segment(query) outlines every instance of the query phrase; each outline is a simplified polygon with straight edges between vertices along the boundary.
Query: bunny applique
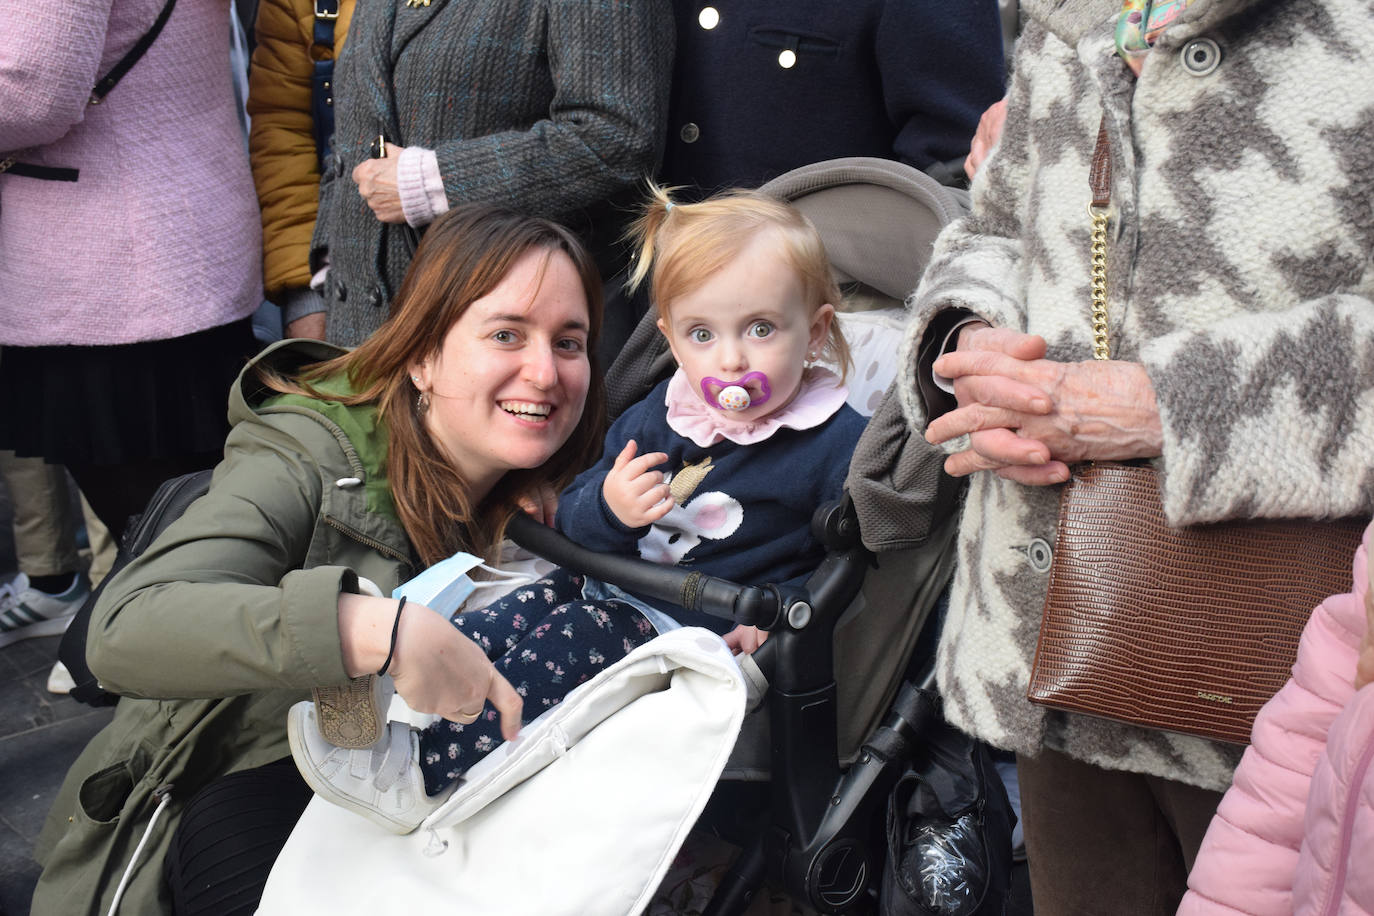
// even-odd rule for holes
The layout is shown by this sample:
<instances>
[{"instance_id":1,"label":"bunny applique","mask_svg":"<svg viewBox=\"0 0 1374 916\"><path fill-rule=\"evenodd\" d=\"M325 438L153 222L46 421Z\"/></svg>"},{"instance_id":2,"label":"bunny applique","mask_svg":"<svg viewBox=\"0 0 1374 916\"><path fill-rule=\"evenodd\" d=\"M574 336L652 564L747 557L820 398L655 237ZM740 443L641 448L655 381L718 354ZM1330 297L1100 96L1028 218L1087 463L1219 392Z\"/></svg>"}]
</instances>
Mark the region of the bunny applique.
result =
<instances>
[{"instance_id":1,"label":"bunny applique","mask_svg":"<svg viewBox=\"0 0 1374 916\"><path fill-rule=\"evenodd\" d=\"M709 472L715 468L710 457L696 464L687 464L666 478L675 505L665 516L656 522L638 544L641 557L649 561L672 565L678 564L703 540L719 540L733 535L743 522L744 514L740 501L722 492L709 491L696 494L696 490Z\"/></svg>"}]
</instances>

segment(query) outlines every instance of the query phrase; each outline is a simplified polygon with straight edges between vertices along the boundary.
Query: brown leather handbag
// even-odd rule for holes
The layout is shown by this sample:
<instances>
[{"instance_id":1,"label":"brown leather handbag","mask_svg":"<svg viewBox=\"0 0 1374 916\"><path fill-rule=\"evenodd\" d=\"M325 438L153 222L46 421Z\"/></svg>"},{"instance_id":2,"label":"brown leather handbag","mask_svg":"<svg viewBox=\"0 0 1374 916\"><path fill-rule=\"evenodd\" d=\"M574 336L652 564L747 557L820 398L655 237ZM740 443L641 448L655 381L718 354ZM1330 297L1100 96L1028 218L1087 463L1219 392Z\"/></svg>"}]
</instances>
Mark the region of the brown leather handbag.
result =
<instances>
[{"instance_id":1,"label":"brown leather handbag","mask_svg":"<svg viewBox=\"0 0 1374 916\"><path fill-rule=\"evenodd\" d=\"M1166 525L1155 468L1147 463L1097 462L1078 467L1063 490L1048 592L1027 696L1034 704L1232 743L1247 744L1255 714L1289 677L1301 632L1314 606L1325 598L1349 590L1351 562L1364 528L1362 520L1273 520L1176 528ZM1092 169L1094 358L1108 359L1105 253L1109 205L1110 159L1104 128L1100 132Z\"/></svg>"},{"instance_id":2,"label":"brown leather handbag","mask_svg":"<svg viewBox=\"0 0 1374 916\"><path fill-rule=\"evenodd\" d=\"M1032 702L1060 709L1245 745L1256 713L1289 677L1301 632L1314 606L1328 596L1349 591L1351 563L1364 527L1360 520L1278 520L1174 528L1166 525L1153 466L1095 462L1077 469L1064 489L1049 586L1028 694Z\"/></svg>"}]
</instances>

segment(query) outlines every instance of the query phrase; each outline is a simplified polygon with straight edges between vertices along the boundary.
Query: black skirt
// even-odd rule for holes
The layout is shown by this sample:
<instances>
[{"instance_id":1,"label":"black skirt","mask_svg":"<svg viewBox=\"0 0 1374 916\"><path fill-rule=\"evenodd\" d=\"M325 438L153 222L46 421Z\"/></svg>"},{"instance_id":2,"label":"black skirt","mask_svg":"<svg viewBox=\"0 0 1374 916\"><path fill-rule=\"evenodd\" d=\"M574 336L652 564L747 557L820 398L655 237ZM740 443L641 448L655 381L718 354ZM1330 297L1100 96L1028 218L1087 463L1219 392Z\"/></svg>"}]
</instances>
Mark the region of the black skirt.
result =
<instances>
[{"instance_id":1,"label":"black skirt","mask_svg":"<svg viewBox=\"0 0 1374 916\"><path fill-rule=\"evenodd\" d=\"M0 448L62 464L113 465L221 451L227 431L228 390L245 363L258 349L248 318L178 338L111 346L0 347Z\"/></svg>"}]
</instances>

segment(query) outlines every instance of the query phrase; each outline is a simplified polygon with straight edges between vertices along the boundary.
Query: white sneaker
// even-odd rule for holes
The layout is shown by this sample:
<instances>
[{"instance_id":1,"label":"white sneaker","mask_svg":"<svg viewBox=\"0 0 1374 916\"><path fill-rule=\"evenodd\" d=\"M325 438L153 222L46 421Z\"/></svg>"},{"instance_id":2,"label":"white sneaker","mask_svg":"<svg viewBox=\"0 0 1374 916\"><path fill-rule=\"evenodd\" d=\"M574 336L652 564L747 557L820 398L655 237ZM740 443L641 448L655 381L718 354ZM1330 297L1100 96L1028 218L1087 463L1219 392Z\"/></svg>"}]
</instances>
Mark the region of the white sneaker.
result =
<instances>
[{"instance_id":1,"label":"white sneaker","mask_svg":"<svg viewBox=\"0 0 1374 916\"><path fill-rule=\"evenodd\" d=\"M451 794L451 788L435 798L426 795L418 758L418 734L404 722L390 721L379 743L370 748L356 749L341 748L327 742L320 733L314 703L308 701L295 704L288 712L288 739L294 760L302 776L316 794L330 802L360 814L393 833L402 834L410 833Z\"/></svg>"},{"instance_id":2,"label":"white sneaker","mask_svg":"<svg viewBox=\"0 0 1374 916\"><path fill-rule=\"evenodd\" d=\"M47 692L58 695L68 695L76 685L73 677L63 662L57 661L53 665L46 683Z\"/></svg>"},{"instance_id":3,"label":"white sneaker","mask_svg":"<svg viewBox=\"0 0 1374 916\"><path fill-rule=\"evenodd\" d=\"M32 588L27 575L21 572L10 581L0 586L0 648L21 640L35 637L59 635L64 632L88 596L89 588L84 575L76 574L72 585L63 593L54 595Z\"/></svg>"}]
</instances>

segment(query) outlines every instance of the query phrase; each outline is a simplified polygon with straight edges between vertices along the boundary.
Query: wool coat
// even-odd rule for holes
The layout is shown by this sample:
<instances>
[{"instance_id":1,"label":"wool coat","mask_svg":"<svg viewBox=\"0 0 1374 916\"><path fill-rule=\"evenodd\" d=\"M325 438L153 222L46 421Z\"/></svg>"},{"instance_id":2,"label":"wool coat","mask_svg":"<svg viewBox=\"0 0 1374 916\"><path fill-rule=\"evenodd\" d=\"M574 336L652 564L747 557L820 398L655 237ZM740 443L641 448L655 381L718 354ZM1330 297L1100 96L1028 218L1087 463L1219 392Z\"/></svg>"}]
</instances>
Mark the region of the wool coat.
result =
<instances>
[{"instance_id":1,"label":"wool coat","mask_svg":"<svg viewBox=\"0 0 1374 916\"><path fill-rule=\"evenodd\" d=\"M1374 870L1369 867L1374 841L1374 686L1354 691L1357 652L1367 629L1368 554L1372 525L1355 559L1352 592L1331 597L1316 608L1304 630L1291 680L1259 711L1251 741L1209 829L1188 880L1190 889L1179 911L1180 916L1239 913L1272 916L1296 914L1374 913Z\"/></svg>"},{"instance_id":2,"label":"wool coat","mask_svg":"<svg viewBox=\"0 0 1374 916\"><path fill-rule=\"evenodd\" d=\"M77 171L74 181L44 179L0 170L0 344L17 346L108 345L170 339L230 323L250 315L261 302L259 220L229 72L229 16L218 0L180 0L151 47L97 106L88 103L94 86L153 24L164 0L3 0L0 13L0 160Z\"/></svg>"},{"instance_id":3,"label":"wool coat","mask_svg":"<svg viewBox=\"0 0 1374 916\"><path fill-rule=\"evenodd\" d=\"M616 219L600 208L612 196L629 193L656 168L661 148L674 33L668 0L438 0L416 5L399 2L364 3L355 10L350 36L337 64L336 124L332 165L321 178L320 209L311 252L312 272L328 261L329 278L324 287L328 339L348 346L361 342L383 321L411 258L403 227L379 223L350 177L380 133L393 143L435 150L449 205L473 201L496 202L585 229L597 218L604 232Z\"/></svg>"},{"instance_id":4,"label":"wool coat","mask_svg":"<svg viewBox=\"0 0 1374 916\"><path fill-rule=\"evenodd\" d=\"M662 181L707 193L727 186L755 186L797 167L840 157L869 156L900 160L922 170L950 161L962 179L962 164L982 112L1004 94L1002 37L996 0L848 0L842 3L820 0L674 0L677 42Z\"/></svg>"},{"instance_id":5,"label":"wool coat","mask_svg":"<svg viewBox=\"0 0 1374 916\"><path fill-rule=\"evenodd\" d=\"M1043 336L1054 361L1091 359L1089 169L1099 125L1105 123L1112 159L1112 220L1107 259L1112 357L1142 363L1158 400L1163 432L1161 497L1174 526L1248 518L1367 516L1374 507L1374 237L1374 85L1364 77L1374 65L1374 49L1356 39L1374 27L1374 12L1359 0L1197 0L1158 38L1137 80L1113 50L1118 0L1025 0L1004 133L973 185L973 213L944 230L910 307L912 318L898 364L902 406L915 430L949 406L931 392L927 330L953 310L968 310L996 325ZM1228 787L1239 748L1042 709L1025 700L1055 539L1059 489L1027 487L981 472L971 478L958 534L958 564L936 666L947 718L995 746L1031 755L1047 746L1099 767L1149 774L1219 791Z\"/></svg>"},{"instance_id":6,"label":"wool coat","mask_svg":"<svg viewBox=\"0 0 1374 916\"><path fill-rule=\"evenodd\" d=\"M34 853L44 867L31 907L36 916L103 914L156 809L155 789L170 784L170 803L153 827L125 895L123 913L170 913L161 866L184 804L212 779L288 757L285 713L314 686L346 682L337 618L338 595L357 590L360 575L388 593L419 568L382 476L386 437L372 407L260 406L265 394L249 367L230 396L231 432L209 491L107 585L91 619L87 658L102 684L123 696L111 723L95 737L74 764L58 794ZM340 352L320 342L284 341L255 360L286 374Z\"/></svg>"}]
</instances>

